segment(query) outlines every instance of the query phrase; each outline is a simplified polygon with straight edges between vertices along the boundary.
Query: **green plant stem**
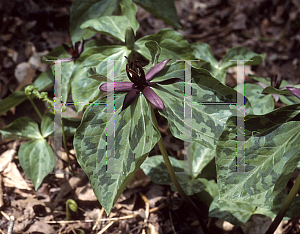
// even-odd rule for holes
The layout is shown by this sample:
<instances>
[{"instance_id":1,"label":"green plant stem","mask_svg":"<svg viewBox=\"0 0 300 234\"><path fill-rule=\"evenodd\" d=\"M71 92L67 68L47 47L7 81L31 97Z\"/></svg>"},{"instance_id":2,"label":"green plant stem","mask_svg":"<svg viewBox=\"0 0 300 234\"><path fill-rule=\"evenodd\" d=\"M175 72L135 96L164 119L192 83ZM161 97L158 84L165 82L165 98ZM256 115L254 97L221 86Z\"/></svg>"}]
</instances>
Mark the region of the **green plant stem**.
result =
<instances>
[{"instance_id":1,"label":"green plant stem","mask_svg":"<svg viewBox=\"0 0 300 234\"><path fill-rule=\"evenodd\" d=\"M64 121L62 117L62 130L63 142L65 150L67 154L68 162L71 174L74 175L74 173L71 165L71 161L69 155L69 151L67 147L65 134L64 127Z\"/></svg>"},{"instance_id":2,"label":"green plant stem","mask_svg":"<svg viewBox=\"0 0 300 234\"><path fill-rule=\"evenodd\" d=\"M34 102L31 97L27 96L33 107L40 118L41 120L42 118L42 116L40 112Z\"/></svg>"},{"instance_id":3,"label":"green plant stem","mask_svg":"<svg viewBox=\"0 0 300 234\"><path fill-rule=\"evenodd\" d=\"M295 182L286 199L280 210L275 218L269 228L266 232L265 234L273 234L277 228L283 218L290 206L293 200L296 196L300 188L300 174L299 174Z\"/></svg>"},{"instance_id":4,"label":"green plant stem","mask_svg":"<svg viewBox=\"0 0 300 234\"><path fill-rule=\"evenodd\" d=\"M69 221L70 219L71 212L69 211L71 210L75 212L77 211L77 204L74 200L70 199L68 199L66 203L66 220Z\"/></svg>"},{"instance_id":5,"label":"green plant stem","mask_svg":"<svg viewBox=\"0 0 300 234\"><path fill-rule=\"evenodd\" d=\"M203 230L205 234L207 234L211 233L206 225L206 224L200 211L193 201L186 194L182 188L176 176L173 168L171 164L165 147L163 141L162 137L161 137L158 142L159 147L171 179L177 190L181 196L187 203L192 209L196 215ZM152 120L156 128L159 129L159 128L155 114L153 109L151 106L151 110Z\"/></svg>"}]
</instances>

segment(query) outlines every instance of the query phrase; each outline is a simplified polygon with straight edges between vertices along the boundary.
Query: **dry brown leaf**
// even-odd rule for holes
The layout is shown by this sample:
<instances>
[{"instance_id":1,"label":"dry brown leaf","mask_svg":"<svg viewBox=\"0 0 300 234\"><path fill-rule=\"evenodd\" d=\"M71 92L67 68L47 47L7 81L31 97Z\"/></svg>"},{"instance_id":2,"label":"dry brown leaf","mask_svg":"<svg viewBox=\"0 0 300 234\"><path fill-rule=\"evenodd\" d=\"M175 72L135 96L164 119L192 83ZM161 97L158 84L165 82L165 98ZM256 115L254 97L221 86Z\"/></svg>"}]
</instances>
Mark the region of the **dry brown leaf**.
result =
<instances>
[{"instance_id":1,"label":"dry brown leaf","mask_svg":"<svg viewBox=\"0 0 300 234\"><path fill-rule=\"evenodd\" d=\"M16 155L16 150L14 149L10 149L6 151L0 156L0 172L4 171L7 167L9 164L10 163L12 162L14 155Z\"/></svg>"},{"instance_id":2,"label":"dry brown leaf","mask_svg":"<svg viewBox=\"0 0 300 234\"><path fill-rule=\"evenodd\" d=\"M89 183L84 186L76 188L75 194L76 194L79 200L86 201L97 201L97 199L94 193L90 183Z\"/></svg>"},{"instance_id":3,"label":"dry brown leaf","mask_svg":"<svg viewBox=\"0 0 300 234\"><path fill-rule=\"evenodd\" d=\"M20 173L15 163L12 162L8 164L8 165L3 172L3 180L4 186L11 187L15 187L21 189L32 190L32 189L26 182Z\"/></svg>"}]
</instances>

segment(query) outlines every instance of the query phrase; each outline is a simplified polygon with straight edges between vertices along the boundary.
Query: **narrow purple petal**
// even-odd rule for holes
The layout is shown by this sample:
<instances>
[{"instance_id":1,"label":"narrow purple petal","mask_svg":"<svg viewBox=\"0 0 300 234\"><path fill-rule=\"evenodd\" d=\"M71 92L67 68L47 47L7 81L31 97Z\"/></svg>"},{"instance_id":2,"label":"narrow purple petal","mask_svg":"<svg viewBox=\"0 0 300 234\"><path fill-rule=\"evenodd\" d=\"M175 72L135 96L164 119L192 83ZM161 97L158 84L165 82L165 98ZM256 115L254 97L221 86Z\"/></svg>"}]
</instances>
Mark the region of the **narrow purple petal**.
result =
<instances>
[{"instance_id":1,"label":"narrow purple petal","mask_svg":"<svg viewBox=\"0 0 300 234\"><path fill-rule=\"evenodd\" d=\"M132 90L133 88L133 83L131 82L114 82L114 91L117 92L127 92ZM105 83L101 85L99 89L104 92L107 92L107 83Z\"/></svg>"},{"instance_id":2,"label":"narrow purple petal","mask_svg":"<svg viewBox=\"0 0 300 234\"><path fill-rule=\"evenodd\" d=\"M300 89L292 87L286 87L288 91L298 98L300 99Z\"/></svg>"},{"instance_id":3,"label":"narrow purple petal","mask_svg":"<svg viewBox=\"0 0 300 234\"><path fill-rule=\"evenodd\" d=\"M69 45L67 45L63 43L64 44L62 44L67 53L71 55L72 57L73 55L73 48L68 46Z\"/></svg>"},{"instance_id":4,"label":"narrow purple petal","mask_svg":"<svg viewBox=\"0 0 300 234\"><path fill-rule=\"evenodd\" d=\"M78 48L78 53L79 55L83 52L84 48L84 41L82 40L79 45Z\"/></svg>"},{"instance_id":5,"label":"narrow purple petal","mask_svg":"<svg viewBox=\"0 0 300 234\"><path fill-rule=\"evenodd\" d=\"M134 102L134 101L138 96L140 91L137 89L130 89L132 90L128 92L125 96L121 112L119 114Z\"/></svg>"},{"instance_id":6,"label":"narrow purple petal","mask_svg":"<svg viewBox=\"0 0 300 234\"><path fill-rule=\"evenodd\" d=\"M146 86L143 90L142 92L148 101L156 107L160 109L165 109L164 103L163 102L157 94L148 86Z\"/></svg>"},{"instance_id":7,"label":"narrow purple petal","mask_svg":"<svg viewBox=\"0 0 300 234\"><path fill-rule=\"evenodd\" d=\"M178 82L183 82L183 80L179 78L171 78L163 81L155 82L149 82L149 85L157 84L164 85L172 84Z\"/></svg>"},{"instance_id":8,"label":"narrow purple petal","mask_svg":"<svg viewBox=\"0 0 300 234\"><path fill-rule=\"evenodd\" d=\"M145 76L146 80L148 81L152 80L153 77L165 67L165 65L172 59L167 59L169 60L164 60L154 66L149 70Z\"/></svg>"}]
</instances>

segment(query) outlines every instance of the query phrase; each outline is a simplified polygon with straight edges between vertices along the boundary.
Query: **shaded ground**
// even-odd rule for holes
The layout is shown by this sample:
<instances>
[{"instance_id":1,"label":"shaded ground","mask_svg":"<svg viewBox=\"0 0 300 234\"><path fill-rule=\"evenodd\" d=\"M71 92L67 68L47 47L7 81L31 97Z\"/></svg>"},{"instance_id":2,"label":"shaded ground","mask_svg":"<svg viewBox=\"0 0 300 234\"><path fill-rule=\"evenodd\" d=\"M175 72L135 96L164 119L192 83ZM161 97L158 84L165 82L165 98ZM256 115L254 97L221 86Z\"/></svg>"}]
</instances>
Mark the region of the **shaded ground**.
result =
<instances>
[{"instance_id":1,"label":"shaded ground","mask_svg":"<svg viewBox=\"0 0 300 234\"><path fill-rule=\"evenodd\" d=\"M1 158L11 158L5 168L0 166L0 212L0 229L6 233L9 221L2 214L13 215L16 219L14 233L76 233L83 229L87 233L96 233L101 230L105 233L142 233L142 227L148 227L148 233L200 233L199 224L176 193L172 192L168 186L155 185L140 171L133 180L127 190L123 193L109 217L124 217L120 220L108 220L99 221L92 232L96 219L107 218L99 203L96 199L86 177L77 163L75 153L72 146L72 138L68 138L68 147L71 152L72 163L76 176L62 178L53 174L46 177L41 187L35 193L30 182L20 166L16 153L23 142L19 141L0 141L0 152ZM214 54L219 60L223 58L227 50L234 46L244 46L257 53L267 53L266 59L262 65L252 67L253 72L258 76L269 77L274 74L285 77L289 82L300 83L300 59L299 55L300 47L300 2L296 0L282 1L278 0L230 1L213 0L209 1L201 1L183 0L176 2L178 13L183 29L178 31L190 42L204 42L210 45ZM51 0L36 0L26 1L19 0L15 1L1 1L0 6L0 100L8 96L12 90L18 90L24 85L32 82L41 72L49 68L37 61L31 61L31 70L26 70L25 80L19 82L18 78L23 76L15 71L23 71L21 63L25 63L36 54L40 55L49 51L62 43L71 42L68 34L69 12L72 1ZM137 18L140 24L140 28L137 33L138 38L150 34L155 34L159 29L169 27L139 7ZM183 154L183 143L171 136L166 120L160 117L159 124L169 155L180 158ZM15 119L22 116L36 117L29 103L24 103L0 118L0 128L4 127ZM72 213L72 220L83 220L77 223L65 223L65 204L68 198L74 199L80 208L76 213ZM236 227L231 231L226 232L223 228L219 229L215 223L218 219L209 219L210 226L217 233L251 233L240 227ZM298 217L284 224L284 233L299 233ZM236 83L234 71L228 74L226 84L233 87ZM193 200L206 212L208 208L194 195ZM160 153L157 145L149 155L156 155ZM149 213L145 212L146 203L150 208ZM287 187L288 191L293 184L292 179Z\"/></svg>"}]
</instances>

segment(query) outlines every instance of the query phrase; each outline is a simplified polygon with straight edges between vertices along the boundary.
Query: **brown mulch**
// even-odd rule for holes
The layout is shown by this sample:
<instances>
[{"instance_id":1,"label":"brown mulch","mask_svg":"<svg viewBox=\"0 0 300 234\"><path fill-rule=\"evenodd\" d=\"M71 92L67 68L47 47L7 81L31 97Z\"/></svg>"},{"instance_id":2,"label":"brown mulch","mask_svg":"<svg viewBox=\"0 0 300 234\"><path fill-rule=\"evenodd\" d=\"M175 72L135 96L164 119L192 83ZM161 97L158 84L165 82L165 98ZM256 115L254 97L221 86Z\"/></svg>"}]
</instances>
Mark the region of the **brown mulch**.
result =
<instances>
[{"instance_id":1,"label":"brown mulch","mask_svg":"<svg viewBox=\"0 0 300 234\"><path fill-rule=\"evenodd\" d=\"M7 233L10 215L15 217L14 233L84 233L117 233L142 233L143 229L150 233L190 233L201 233L199 224L177 193L171 192L170 187L153 184L140 170L120 198L108 218L97 200L85 175L76 161L76 156L72 146L73 138L69 136L67 140L75 176L67 175L63 176L52 174L48 175L39 189L35 192L30 181L20 166L17 155L18 150L23 141L5 141L0 138L0 155L9 159L5 167L0 164L0 191L0 233ZM223 0L198 1L188 0L175 0L180 22L183 28L179 30L189 42L204 42L210 45L214 54L218 60L222 59L228 49L234 46L244 46L257 53L267 53L266 60L260 65L251 67L256 75L266 77L277 74L294 83L300 83L300 0L255 0L251 1ZM15 0L15 1L0 1L0 100L5 98L13 91L19 90L23 86L31 83L38 75L50 67L35 60L62 43L71 42L68 32L70 7L73 0ZM170 27L138 6L137 18L140 24L140 28L137 33L137 38L156 33L160 29ZM183 142L173 137L164 118L160 117L159 123L169 156L183 158ZM0 117L0 129L19 117L26 116L37 119L29 103L25 102ZM74 199L79 207L77 212L72 213L71 222L65 222L65 204L68 199ZM235 227L230 231L226 231L216 224L217 218L209 218L210 228L217 233L245 233L241 227ZM283 233L299 233L299 216L283 224ZM206 214L208 207L201 203L196 195L192 198ZM234 75L228 74L226 83L232 87L236 83ZM30 68L21 82L21 72L29 63ZM160 154L156 145L149 156ZM67 159L63 166L67 168ZM40 102L40 107L44 108ZM289 183L289 188L293 185Z\"/></svg>"}]
</instances>

